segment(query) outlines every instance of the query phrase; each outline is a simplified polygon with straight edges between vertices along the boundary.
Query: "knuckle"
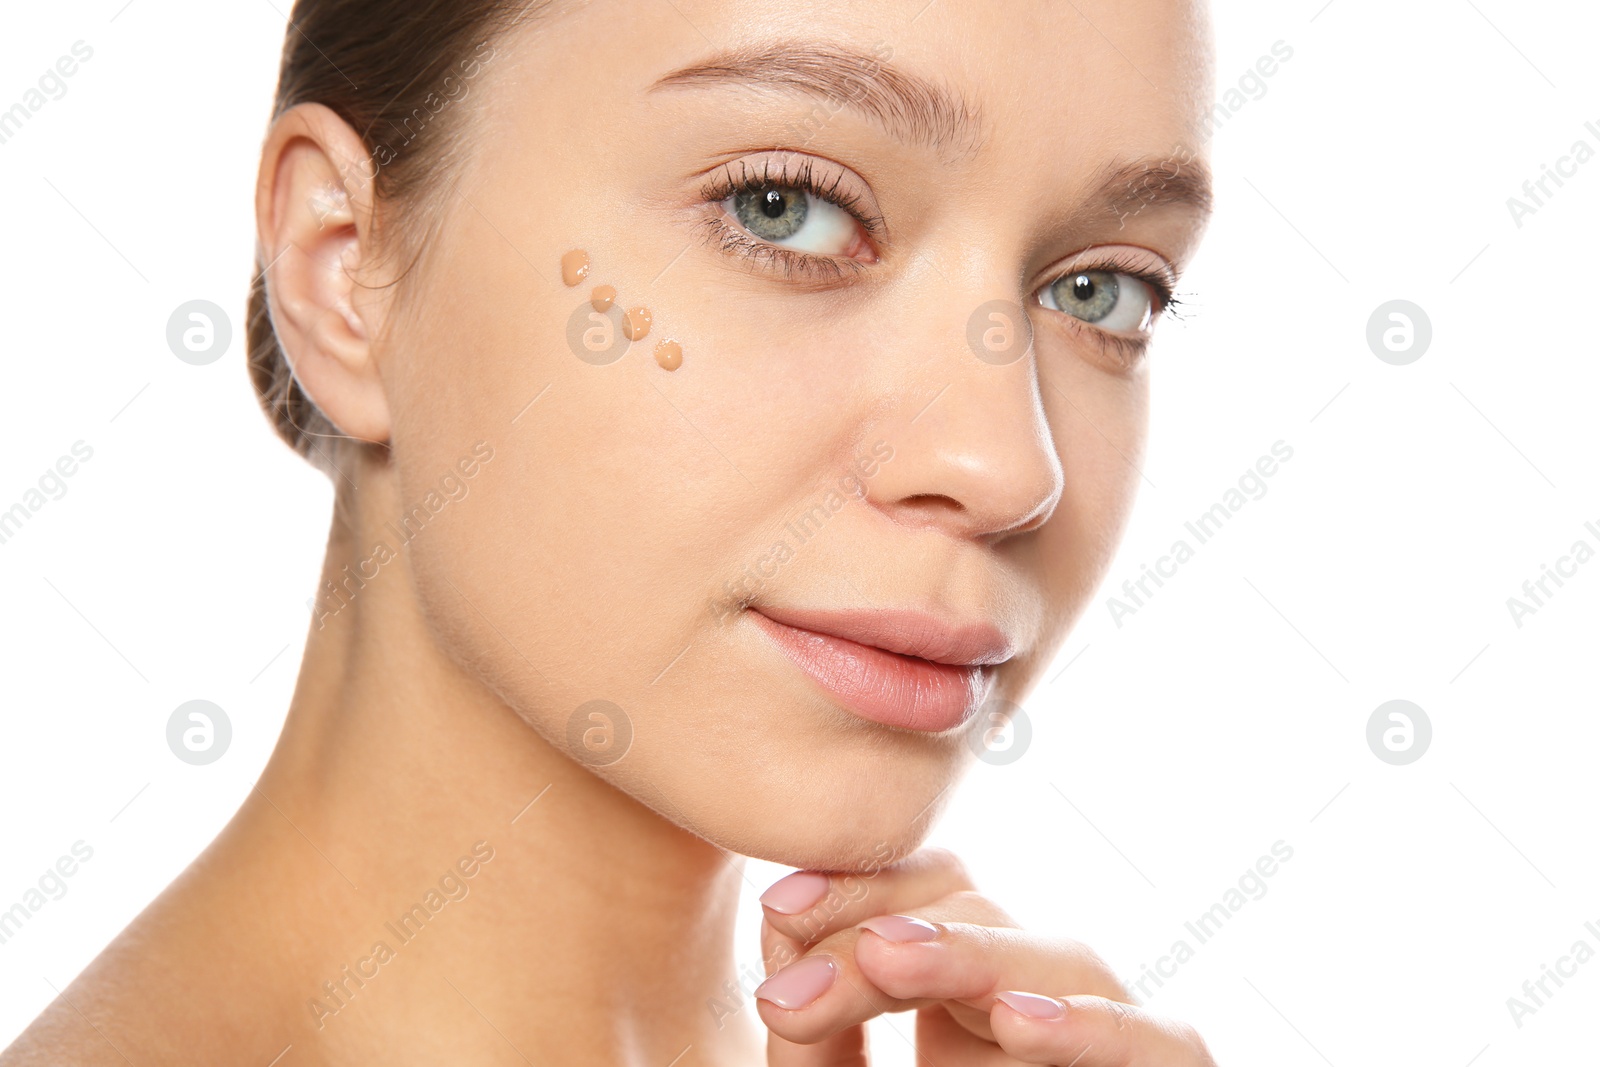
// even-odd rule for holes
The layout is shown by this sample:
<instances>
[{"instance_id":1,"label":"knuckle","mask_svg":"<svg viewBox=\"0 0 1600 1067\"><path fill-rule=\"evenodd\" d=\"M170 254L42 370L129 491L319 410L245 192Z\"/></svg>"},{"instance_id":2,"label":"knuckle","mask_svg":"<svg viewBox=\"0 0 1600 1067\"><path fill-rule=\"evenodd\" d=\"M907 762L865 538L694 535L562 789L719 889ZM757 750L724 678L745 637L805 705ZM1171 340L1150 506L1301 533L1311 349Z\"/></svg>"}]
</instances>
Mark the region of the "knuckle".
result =
<instances>
[{"instance_id":1,"label":"knuckle","mask_svg":"<svg viewBox=\"0 0 1600 1067\"><path fill-rule=\"evenodd\" d=\"M968 889L954 892L945 898L944 905L952 915L960 921L981 925L1011 928L1019 928L1019 924L994 901L976 890Z\"/></svg>"},{"instance_id":2,"label":"knuckle","mask_svg":"<svg viewBox=\"0 0 1600 1067\"><path fill-rule=\"evenodd\" d=\"M1080 967L1104 974L1114 973L1101 955L1087 943L1070 937L1063 937L1056 941L1063 954L1069 957Z\"/></svg>"},{"instance_id":3,"label":"knuckle","mask_svg":"<svg viewBox=\"0 0 1600 1067\"><path fill-rule=\"evenodd\" d=\"M1095 1041L1106 1061L1112 1063L1133 1063L1135 1053L1139 1045L1138 1037L1140 1025L1144 1018L1143 1012L1138 1008L1116 1000L1091 995L1069 998L1069 1002L1097 1019Z\"/></svg>"},{"instance_id":4,"label":"knuckle","mask_svg":"<svg viewBox=\"0 0 1600 1067\"><path fill-rule=\"evenodd\" d=\"M1115 1000L1127 1002L1130 998L1128 992L1114 970L1093 948L1078 940L1067 938L1060 942L1062 956L1072 961L1091 981L1093 990Z\"/></svg>"},{"instance_id":5,"label":"knuckle","mask_svg":"<svg viewBox=\"0 0 1600 1067\"><path fill-rule=\"evenodd\" d=\"M905 1001L931 993L944 977L940 960L920 951L906 952L891 946L857 954L853 957L857 967L873 988L894 1001Z\"/></svg>"},{"instance_id":6,"label":"knuckle","mask_svg":"<svg viewBox=\"0 0 1600 1067\"><path fill-rule=\"evenodd\" d=\"M1170 1021L1168 1025L1179 1046L1191 1049L1195 1054L1197 1064L1206 1067L1214 1067L1215 1062L1203 1037L1193 1025L1179 1021Z\"/></svg>"}]
</instances>

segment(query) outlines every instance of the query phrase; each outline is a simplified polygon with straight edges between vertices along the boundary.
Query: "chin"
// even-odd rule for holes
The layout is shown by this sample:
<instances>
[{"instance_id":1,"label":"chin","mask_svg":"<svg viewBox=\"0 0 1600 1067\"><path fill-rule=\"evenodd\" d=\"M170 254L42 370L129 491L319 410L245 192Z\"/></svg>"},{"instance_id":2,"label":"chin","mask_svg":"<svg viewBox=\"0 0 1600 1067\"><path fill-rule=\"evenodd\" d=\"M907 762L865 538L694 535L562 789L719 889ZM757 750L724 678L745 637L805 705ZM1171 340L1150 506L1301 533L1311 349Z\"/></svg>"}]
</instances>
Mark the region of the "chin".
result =
<instances>
[{"instance_id":1,"label":"chin","mask_svg":"<svg viewBox=\"0 0 1600 1067\"><path fill-rule=\"evenodd\" d=\"M966 744L960 737L944 737L939 744L901 733L864 728L835 735L796 754L773 753L771 746L749 748L741 761L703 768L679 781L680 793L663 804L647 790L637 798L714 845L741 855L801 869L871 873L919 849L950 795L963 767Z\"/></svg>"}]
</instances>

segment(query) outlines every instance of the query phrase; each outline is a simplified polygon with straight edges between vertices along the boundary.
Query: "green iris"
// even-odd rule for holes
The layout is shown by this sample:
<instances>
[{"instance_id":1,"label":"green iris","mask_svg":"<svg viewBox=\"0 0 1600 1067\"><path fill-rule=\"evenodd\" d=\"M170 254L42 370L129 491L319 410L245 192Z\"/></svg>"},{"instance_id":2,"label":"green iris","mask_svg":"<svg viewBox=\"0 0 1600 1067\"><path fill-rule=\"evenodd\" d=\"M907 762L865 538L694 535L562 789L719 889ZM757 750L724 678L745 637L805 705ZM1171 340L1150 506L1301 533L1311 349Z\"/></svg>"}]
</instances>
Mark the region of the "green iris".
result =
<instances>
[{"instance_id":1,"label":"green iris","mask_svg":"<svg viewBox=\"0 0 1600 1067\"><path fill-rule=\"evenodd\" d=\"M1090 270L1066 275L1052 284L1051 292L1057 307L1064 312L1091 324L1103 320L1116 306L1119 298L1120 288L1116 275L1108 271Z\"/></svg>"},{"instance_id":2,"label":"green iris","mask_svg":"<svg viewBox=\"0 0 1600 1067\"><path fill-rule=\"evenodd\" d=\"M793 236L804 224L809 213L808 197L804 190L773 186L765 189L739 192L734 195L732 207L735 218L755 236L768 241L778 242Z\"/></svg>"}]
</instances>

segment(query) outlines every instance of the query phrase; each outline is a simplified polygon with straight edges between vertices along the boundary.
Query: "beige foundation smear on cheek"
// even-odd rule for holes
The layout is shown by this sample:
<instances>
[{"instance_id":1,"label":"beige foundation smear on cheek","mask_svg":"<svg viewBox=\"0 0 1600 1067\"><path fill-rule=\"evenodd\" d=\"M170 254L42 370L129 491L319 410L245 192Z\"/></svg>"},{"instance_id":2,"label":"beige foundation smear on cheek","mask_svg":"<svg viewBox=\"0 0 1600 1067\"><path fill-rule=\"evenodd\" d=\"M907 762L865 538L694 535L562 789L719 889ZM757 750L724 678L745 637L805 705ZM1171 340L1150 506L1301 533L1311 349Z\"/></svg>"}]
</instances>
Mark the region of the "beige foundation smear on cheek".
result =
<instances>
[{"instance_id":1,"label":"beige foundation smear on cheek","mask_svg":"<svg viewBox=\"0 0 1600 1067\"><path fill-rule=\"evenodd\" d=\"M590 259L586 251L580 250L574 250L566 253L561 260L561 266L563 281L569 287L575 286L589 275L590 269Z\"/></svg>"},{"instance_id":2,"label":"beige foundation smear on cheek","mask_svg":"<svg viewBox=\"0 0 1600 1067\"><path fill-rule=\"evenodd\" d=\"M636 307L628 310L624 316L624 332L630 341L639 341L648 335L653 321L652 313L646 308L642 307Z\"/></svg>"},{"instance_id":3,"label":"beige foundation smear on cheek","mask_svg":"<svg viewBox=\"0 0 1600 1067\"><path fill-rule=\"evenodd\" d=\"M585 250L575 249L563 254L561 261L562 278L566 286L575 287L589 275L591 268L590 257ZM646 308L641 306L629 309L624 313L623 322L624 333L630 341L640 341L649 334L653 321L653 314ZM681 345L675 341L663 338L656 346L655 355L658 365L668 371L674 371L682 365L683 359ZM609 311L616 301L618 291L610 285L599 285L592 290L590 301L596 311L602 313Z\"/></svg>"}]
</instances>

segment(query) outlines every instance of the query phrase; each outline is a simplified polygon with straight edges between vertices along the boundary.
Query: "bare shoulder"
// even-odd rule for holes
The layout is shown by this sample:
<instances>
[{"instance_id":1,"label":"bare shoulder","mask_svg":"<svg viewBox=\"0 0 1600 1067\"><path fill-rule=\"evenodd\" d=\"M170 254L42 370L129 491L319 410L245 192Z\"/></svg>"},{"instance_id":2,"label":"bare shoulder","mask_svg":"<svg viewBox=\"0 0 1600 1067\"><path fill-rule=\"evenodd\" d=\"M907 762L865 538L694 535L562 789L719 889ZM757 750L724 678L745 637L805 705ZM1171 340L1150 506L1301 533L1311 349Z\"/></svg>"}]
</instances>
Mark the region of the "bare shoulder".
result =
<instances>
[{"instance_id":1,"label":"bare shoulder","mask_svg":"<svg viewBox=\"0 0 1600 1067\"><path fill-rule=\"evenodd\" d=\"M284 1036L304 1006L273 995L271 977L283 964L273 949L280 931L229 909L251 900L252 875L232 879L220 876L207 854L198 859L125 927L0 1056L0 1067L71 1064L75 1067L112 1067L181 1062L232 1062L242 1048L251 1050L248 1062L268 1063L289 1038ZM229 907L207 907L220 901Z\"/></svg>"},{"instance_id":2,"label":"bare shoulder","mask_svg":"<svg viewBox=\"0 0 1600 1067\"><path fill-rule=\"evenodd\" d=\"M127 1067L129 1050L122 1048L97 1020L97 1016L108 1015L106 1008L110 998L97 988L97 981L87 974L55 999L14 1042L0 1054L0 1067L43 1067L68 1063L81 1067Z\"/></svg>"},{"instance_id":3,"label":"bare shoulder","mask_svg":"<svg viewBox=\"0 0 1600 1067\"><path fill-rule=\"evenodd\" d=\"M71 1064L77 1067L126 1067L130 1064L171 1062L178 1050L169 1045L174 1026L203 1004L206 983L214 984L202 959L173 935L165 893L121 931L30 1025L16 1041L0 1055L0 1067Z\"/></svg>"}]
</instances>

